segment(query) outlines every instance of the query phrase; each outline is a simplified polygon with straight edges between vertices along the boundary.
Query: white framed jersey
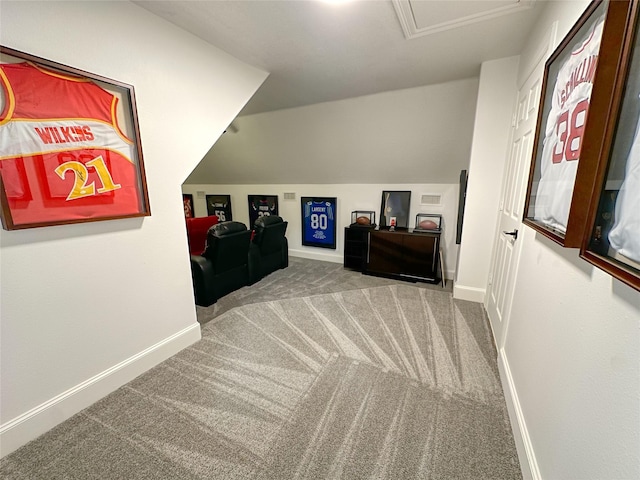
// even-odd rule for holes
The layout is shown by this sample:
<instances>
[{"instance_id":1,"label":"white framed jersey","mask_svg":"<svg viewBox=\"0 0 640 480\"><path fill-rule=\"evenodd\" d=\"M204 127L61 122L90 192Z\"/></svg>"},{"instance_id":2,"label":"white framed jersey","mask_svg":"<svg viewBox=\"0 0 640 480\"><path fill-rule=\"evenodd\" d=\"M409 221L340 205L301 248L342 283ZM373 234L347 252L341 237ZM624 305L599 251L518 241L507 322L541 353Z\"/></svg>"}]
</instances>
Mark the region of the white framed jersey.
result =
<instances>
[{"instance_id":1,"label":"white framed jersey","mask_svg":"<svg viewBox=\"0 0 640 480\"><path fill-rule=\"evenodd\" d=\"M544 135L542 143L542 151L539 162L539 179L535 196L533 218L544 225L562 233L566 231L580 154L583 142L583 135L586 125L594 79L597 65L604 22L604 17L599 17L573 47L558 69L550 96L551 104L544 127Z\"/></svg>"},{"instance_id":2,"label":"white framed jersey","mask_svg":"<svg viewBox=\"0 0 640 480\"><path fill-rule=\"evenodd\" d=\"M615 206L614 222L608 237L610 248L635 262L640 262L640 119L639 119L633 143L629 152L626 165L625 177L618 193Z\"/></svg>"}]
</instances>

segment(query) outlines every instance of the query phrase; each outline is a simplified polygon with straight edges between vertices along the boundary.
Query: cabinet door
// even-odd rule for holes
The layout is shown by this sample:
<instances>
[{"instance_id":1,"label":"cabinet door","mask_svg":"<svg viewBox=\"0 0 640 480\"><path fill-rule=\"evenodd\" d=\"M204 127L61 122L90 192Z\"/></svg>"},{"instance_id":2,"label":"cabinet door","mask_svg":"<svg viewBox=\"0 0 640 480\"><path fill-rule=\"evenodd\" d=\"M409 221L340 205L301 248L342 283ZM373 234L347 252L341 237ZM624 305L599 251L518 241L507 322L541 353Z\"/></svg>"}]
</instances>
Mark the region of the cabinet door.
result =
<instances>
[{"instance_id":1,"label":"cabinet door","mask_svg":"<svg viewBox=\"0 0 640 480\"><path fill-rule=\"evenodd\" d=\"M381 232L371 232L370 243L368 270L374 272L393 274L397 274L402 273L403 268L402 241L403 235L395 233Z\"/></svg>"},{"instance_id":2,"label":"cabinet door","mask_svg":"<svg viewBox=\"0 0 640 480\"><path fill-rule=\"evenodd\" d=\"M368 243L368 231L363 229L352 229L346 226L345 231L344 260L344 267L361 271L365 268L367 255Z\"/></svg>"},{"instance_id":3,"label":"cabinet door","mask_svg":"<svg viewBox=\"0 0 640 480\"><path fill-rule=\"evenodd\" d=\"M404 263L405 274L426 278L435 279L437 271L438 247L437 237L426 234L418 234L416 235L404 235L403 245Z\"/></svg>"}]
</instances>

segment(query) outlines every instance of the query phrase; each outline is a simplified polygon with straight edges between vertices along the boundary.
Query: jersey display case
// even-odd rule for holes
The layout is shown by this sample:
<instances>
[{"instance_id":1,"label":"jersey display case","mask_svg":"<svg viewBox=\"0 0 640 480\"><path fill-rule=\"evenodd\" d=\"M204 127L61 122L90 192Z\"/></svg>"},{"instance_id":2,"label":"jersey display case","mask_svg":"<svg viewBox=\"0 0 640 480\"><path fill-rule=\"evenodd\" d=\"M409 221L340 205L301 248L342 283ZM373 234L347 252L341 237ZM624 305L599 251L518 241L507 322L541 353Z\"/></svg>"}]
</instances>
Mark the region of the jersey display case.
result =
<instances>
[{"instance_id":1,"label":"jersey display case","mask_svg":"<svg viewBox=\"0 0 640 480\"><path fill-rule=\"evenodd\" d=\"M589 213L579 256L640 292L640 178L640 82L640 5L636 2L620 1L615 3L618 8L627 8L626 24L616 25L616 32L623 36L618 43L610 43L607 49L602 51L599 64L604 66L595 80L593 90L592 109L597 109L597 122L589 122L585 134L585 159L597 166L595 185L589 204Z\"/></svg>"},{"instance_id":2,"label":"jersey display case","mask_svg":"<svg viewBox=\"0 0 640 480\"><path fill-rule=\"evenodd\" d=\"M606 59L617 56L625 30L629 1L606 2L594 0L546 62L531 166L522 222L563 247L579 247L582 241L596 174L597 158L604 133L604 126L611 101L611 91L604 95L592 96L593 85L600 78L611 77L616 71Z\"/></svg>"},{"instance_id":3,"label":"jersey display case","mask_svg":"<svg viewBox=\"0 0 640 480\"><path fill-rule=\"evenodd\" d=\"M337 197L301 197L302 245L315 247L335 249L336 245Z\"/></svg>"},{"instance_id":4,"label":"jersey display case","mask_svg":"<svg viewBox=\"0 0 640 480\"><path fill-rule=\"evenodd\" d=\"M0 189L2 226L9 230L124 218L149 216L150 212L133 86L25 53L0 46Z\"/></svg>"}]
</instances>

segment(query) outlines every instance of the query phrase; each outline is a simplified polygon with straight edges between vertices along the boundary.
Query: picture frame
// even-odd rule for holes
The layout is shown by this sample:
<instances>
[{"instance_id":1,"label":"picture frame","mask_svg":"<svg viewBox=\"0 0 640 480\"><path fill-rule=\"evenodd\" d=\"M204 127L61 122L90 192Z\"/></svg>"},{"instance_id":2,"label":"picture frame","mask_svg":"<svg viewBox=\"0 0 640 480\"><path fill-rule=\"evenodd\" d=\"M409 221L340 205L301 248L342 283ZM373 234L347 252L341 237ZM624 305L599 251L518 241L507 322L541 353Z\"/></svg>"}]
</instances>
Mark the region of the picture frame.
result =
<instances>
[{"instance_id":1,"label":"picture frame","mask_svg":"<svg viewBox=\"0 0 640 480\"><path fill-rule=\"evenodd\" d=\"M579 257L640 292L640 212L637 207L640 190L640 9L637 1L620 1L619 7L625 15L617 27L620 34L601 56L602 73L596 77L593 90L594 107L598 107L598 117L602 121L587 125L585 145L592 161L596 165L594 187L588 203L589 209Z\"/></svg>"},{"instance_id":2,"label":"picture frame","mask_svg":"<svg viewBox=\"0 0 640 480\"><path fill-rule=\"evenodd\" d=\"M259 217L265 216L278 215L278 195L248 195L249 220L251 228L254 228L255 222Z\"/></svg>"},{"instance_id":3,"label":"picture frame","mask_svg":"<svg viewBox=\"0 0 640 480\"><path fill-rule=\"evenodd\" d=\"M336 249L337 197L301 197L302 239L302 245L323 248Z\"/></svg>"},{"instance_id":4,"label":"picture frame","mask_svg":"<svg viewBox=\"0 0 640 480\"><path fill-rule=\"evenodd\" d=\"M195 217L193 195L191 194L183 194L183 203L185 218L193 218Z\"/></svg>"},{"instance_id":5,"label":"picture frame","mask_svg":"<svg viewBox=\"0 0 640 480\"><path fill-rule=\"evenodd\" d=\"M134 89L131 85L0 45L0 167L1 220L4 229L11 230L147 216L151 216L143 158Z\"/></svg>"},{"instance_id":6,"label":"picture frame","mask_svg":"<svg viewBox=\"0 0 640 480\"><path fill-rule=\"evenodd\" d=\"M208 216L217 216L220 223L233 220L232 216L231 199L231 195L222 195L214 194L212 195L206 195L207 212Z\"/></svg>"},{"instance_id":7,"label":"picture frame","mask_svg":"<svg viewBox=\"0 0 640 480\"><path fill-rule=\"evenodd\" d=\"M380 227L392 227L391 218L395 216L395 228L408 228L410 207L411 191L383 191L382 194L380 214Z\"/></svg>"},{"instance_id":8,"label":"picture frame","mask_svg":"<svg viewBox=\"0 0 640 480\"><path fill-rule=\"evenodd\" d=\"M585 132L592 110L590 103L593 81L599 69L598 55L604 51L607 43L604 33L612 10L617 2L605 2L601 0L593 0L546 62L541 93L537 124L523 216L523 223L563 247L576 248L580 246L588 208L584 196L589 197L594 175L592 165L583 165Z\"/></svg>"}]
</instances>

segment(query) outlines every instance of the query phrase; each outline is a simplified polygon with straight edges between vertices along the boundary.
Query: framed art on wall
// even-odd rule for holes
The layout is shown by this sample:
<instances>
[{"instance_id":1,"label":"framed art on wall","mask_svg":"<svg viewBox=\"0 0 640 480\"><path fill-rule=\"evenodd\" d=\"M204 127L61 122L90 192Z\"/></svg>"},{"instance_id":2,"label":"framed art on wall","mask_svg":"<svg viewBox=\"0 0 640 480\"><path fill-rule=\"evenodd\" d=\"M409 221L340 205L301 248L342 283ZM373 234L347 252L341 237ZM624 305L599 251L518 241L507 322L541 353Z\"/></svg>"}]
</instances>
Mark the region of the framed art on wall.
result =
<instances>
[{"instance_id":1,"label":"framed art on wall","mask_svg":"<svg viewBox=\"0 0 640 480\"><path fill-rule=\"evenodd\" d=\"M253 228L256 220L260 217L265 216L278 215L278 195L248 195L249 215L250 227Z\"/></svg>"},{"instance_id":2,"label":"framed art on wall","mask_svg":"<svg viewBox=\"0 0 640 480\"><path fill-rule=\"evenodd\" d=\"M191 194L183 194L183 203L185 218L194 218L194 212L193 195Z\"/></svg>"},{"instance_id":3,"label":"framed art on wall","mask_svg":"<svg viewBox=\"0 0 640 480\"><path fill-rule=\"evenodd\" d=\"M214 215L218 217L219 222L232 221L231 199L230 195L206 195L207 212L209 216Z\"/></svg>"},{"instance_id":4,"label":"framed art on wall","mask_svg":"<svg viewBox=\"0 0 640 480\"><path fill-rule=\"evenodd\" d=\"M592 87L596 73L607 12L607 3L594 0L546 62L532 161L529 178L523 222L538 232L565 247L578 247L581 241L586 207L583 201L574 200L574 191L584 139L585 127L589 116ZM590 179L577 180L589 184Z\"/></svg>"},{"instance_id":5,"label":"framed art on wall","mask_svg":"<svg viewBox=\"0 0 640 480\"><path fill-rule=\"evenodd\" d=\"M595 81L593 95L594 99L602 98L602 107L603 128L597 131L591 124L587 129L587 145L592 145L590 152L597 164L597 173L589 210L588 220L580 253L581 257L632 287L640 291L640 64L639 6L637 1L623 2L628 10L627 23L618 29L624 33L619 42L610 48L606 56L603 51L601 62L611 70L613 74L598 76Z\"/></svg>"},{"instance_id":6,"label":"framed art on wall","mask_svg":"<svg viewBox=\"0 0 640 480\"><path fill-rule=\"evenodd\" d=\"M382 195L380 217L380 227L386 227L393 226L397 228L408 228L411 191L383 191Z\"/></svg>"},{"instance_id":7,"label":"framed art on wall","mask_svg":"<svg viewBox=\"0 0 640 480\"><path fill-rule=\"evenodd\" d=\"M333 197L301 197L302 235L302 245L334 249L336 248L336 232L337 198Z\"/></svg>"},{"instance_id":8,"label":"framed art on wall","mask_svg":"<svg viewBox=\"0 0 640 480\"><path fill-rule=\"evenodd\" d=\"M0 193L2 201L2 225L8 230L122 218L148 216L150 212L133 86L5 47L0 46Z\"/></svg>"}]
</instances>

